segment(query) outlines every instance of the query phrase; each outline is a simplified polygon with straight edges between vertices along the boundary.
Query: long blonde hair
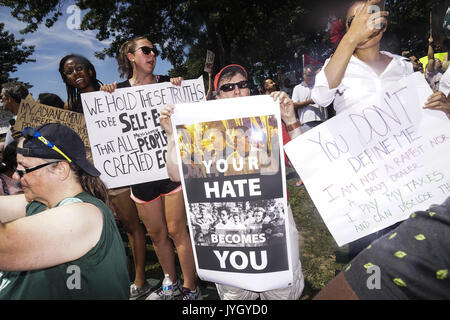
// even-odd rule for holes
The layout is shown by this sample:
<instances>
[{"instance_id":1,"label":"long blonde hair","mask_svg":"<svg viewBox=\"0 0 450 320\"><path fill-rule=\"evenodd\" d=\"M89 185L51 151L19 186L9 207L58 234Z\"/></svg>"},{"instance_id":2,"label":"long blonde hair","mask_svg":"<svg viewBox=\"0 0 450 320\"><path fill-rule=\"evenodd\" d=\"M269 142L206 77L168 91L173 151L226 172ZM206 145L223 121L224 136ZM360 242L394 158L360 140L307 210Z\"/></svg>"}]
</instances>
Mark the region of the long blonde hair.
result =
<instances>
[{"instance_id":1,"label":"long blonde hair","mask_svg":"<svg viewBox=\"0 0 450 320\"><path fill-rule=\"evenodd\" d=\"M122 44L120 48L119 54L117 58L118 64L118 69L121 78L127 77L127 79L132 78L133 74L133 65L129 60L127 54L132 53L136 50L137 42L140 40L147 40L148 37L140 36L131 39Z\"/></svg>"}]
</instances>

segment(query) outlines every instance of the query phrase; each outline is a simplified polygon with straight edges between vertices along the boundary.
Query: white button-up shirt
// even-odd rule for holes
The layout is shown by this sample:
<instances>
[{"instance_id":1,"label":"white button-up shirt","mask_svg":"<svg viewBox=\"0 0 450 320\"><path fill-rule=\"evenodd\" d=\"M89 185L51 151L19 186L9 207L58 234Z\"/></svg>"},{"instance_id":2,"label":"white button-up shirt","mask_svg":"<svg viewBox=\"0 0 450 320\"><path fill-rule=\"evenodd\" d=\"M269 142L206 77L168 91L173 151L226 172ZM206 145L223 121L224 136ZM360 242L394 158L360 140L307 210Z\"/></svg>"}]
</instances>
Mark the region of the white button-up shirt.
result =
<instances>
[{"instance_id":1,"label":"white button-up shirt","mask_svg":"<svg viewBox=\"0 0 450 320\"><path fill-rule=\"evenodd\" d=\"M414 72L412 64L401 57L387 52L381 51L381 53L393 59L382 73L379 76L369 65L352 55L349 62L343 78L338 87L334 89L330 89L324 70L330 59L327 59L323 68L316 77L315 85L312 91L312 99L320 106L328 106L334 99L334 107L337 115L344 110L357 104L381 92L382 88L394 84L403 78Z\"/></svg>"}]
</instances>

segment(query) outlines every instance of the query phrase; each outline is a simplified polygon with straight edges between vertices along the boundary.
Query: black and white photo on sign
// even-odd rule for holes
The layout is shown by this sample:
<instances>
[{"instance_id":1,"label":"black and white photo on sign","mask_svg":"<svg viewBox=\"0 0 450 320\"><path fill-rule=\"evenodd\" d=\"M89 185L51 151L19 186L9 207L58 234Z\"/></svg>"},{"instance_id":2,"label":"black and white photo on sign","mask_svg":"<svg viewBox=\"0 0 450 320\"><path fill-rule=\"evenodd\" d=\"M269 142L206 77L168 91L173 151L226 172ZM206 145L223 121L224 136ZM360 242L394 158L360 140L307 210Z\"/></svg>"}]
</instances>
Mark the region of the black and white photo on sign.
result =
<instances>
[{"instance_id":1,"label":"black and white photo on sign","mask_svg":"<svg viewBox=\"0 0 450 320\"><path fill-rule=\"evenodd\" d=\"M284 199L238 202L208 203L190 203L189 217L192 227L195 245L200 246L239 247L259 247L277 243L285 242L285 218L282 200Z\"/></svg>"}]
</instances>

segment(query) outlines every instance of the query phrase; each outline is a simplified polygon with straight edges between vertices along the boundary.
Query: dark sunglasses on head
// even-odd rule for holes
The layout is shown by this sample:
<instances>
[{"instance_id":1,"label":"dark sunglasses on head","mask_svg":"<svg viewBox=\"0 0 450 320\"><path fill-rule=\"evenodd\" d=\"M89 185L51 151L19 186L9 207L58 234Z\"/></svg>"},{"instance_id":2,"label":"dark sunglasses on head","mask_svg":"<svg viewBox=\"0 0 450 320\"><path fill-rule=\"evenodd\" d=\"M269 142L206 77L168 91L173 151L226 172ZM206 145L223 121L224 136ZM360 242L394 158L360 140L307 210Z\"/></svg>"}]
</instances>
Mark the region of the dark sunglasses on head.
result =
<instances>
[{"instance_id":1,"label":"dark sunglasses on head","mask_svg":"<svg viewBox=\"0 0 450 320\"><path fill-rule=\"evenodd\" d=\"M236 86L240 89L250 88L249 87L250 83L246 80L235 83L229 83L222 85L219 89L220 91L229 92L235 89L235 85Z\"/></svg>"},{"instance_id":2,"label":"dark sunglasses on head","mask_svg":"<svg viewBox=\"0 0 450 320\"><path fill-rule=\"evenodd\" d=\"M156 56L158 56L159 53L157 49L153 47L143 46L138 48L133 52L135 52L140 49L141 49L141 51L146 55L150 55L148 54L152 53Z\"/></svg>"},{"instance_id":3,"label":"dark sunglasses on head","mask_svg":"<svg viewBox=\"0 0 450 320\"><path fill-rule=\"evenodd\" d=\"M86 66L84 64L81 64L77 65L73 68L72 68L65 70L64 69L64 74L67 76L71 75L74 71L80 72L86 69Z\"/></svg>"},{"instance_id":4,"label":"dark sunglasses on head","mask_svg":"<svg viewBox=\"0 0 450 320\"><path fill-rule=\"evenodd\" d=\"M62 161L52 161L54 162L50 162L46 163L36 166L29 168L27 168L23 170L15 169L15 173L16 171L21 179L25 174L26 174L34 171L47 166L51 164L58 163Z\"/></svg>"}]
</instances>

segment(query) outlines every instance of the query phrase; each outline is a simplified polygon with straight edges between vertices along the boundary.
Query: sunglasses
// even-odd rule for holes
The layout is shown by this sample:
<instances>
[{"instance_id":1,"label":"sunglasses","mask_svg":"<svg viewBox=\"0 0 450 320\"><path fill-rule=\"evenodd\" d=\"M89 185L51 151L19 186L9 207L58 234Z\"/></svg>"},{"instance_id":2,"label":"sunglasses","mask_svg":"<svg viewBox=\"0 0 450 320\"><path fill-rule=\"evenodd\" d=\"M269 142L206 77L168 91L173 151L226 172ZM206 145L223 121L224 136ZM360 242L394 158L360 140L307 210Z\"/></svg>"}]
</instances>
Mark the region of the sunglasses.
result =
<instances>
[{"instance_id":1,"label":"sunglasses","mask_svg":"<svg viewBox=\"0 0 450 320\"><path fill-rule=\"evenodd\" d=\"M220 91L229 92L235 89L235 85L236 86L240 89L250 88L249 87L250 85L248 81L246 80L235 83L229 83L222 85L219 89Z\"/></svg>"},{"instance_id":2,"label":"sunglasses","mask_svg":"<svg viewBox=\"0 0 450 320\"><path fill-rule=\"evenodd\" d=\"M152 53L156 56L158 56L159 52L156 48L152 47L144 46L137 48L133 53L140 49L141 49L141 51L146 55L150 55L148 54Z\"/></svg>"},{"instance_id":3,"label":"sunglasses","mask_svg":"<svg viewBox=\"0 0 450 320\"><path fill-rule=\"evenodd\" d=\"M27 168L23 170L15 169L15 172L17 172L20 178L24 177L25 174L29 173L47 166L51 164L58 163L62 161L54 161L52 162L46 163L36 166L29 168Z\"/></svg>"},{"instance_id":4,"label":"sunglasses","mask_svg":"<svg viewBox=\"0 0 450 320\"><path fill-rule=\"evenodd\" d=\"M40 141L50 148L57 152L61 155L71 164L72 160L62 152L59 148L54 145L40 134L38 131L33 128L29 127L25 127L22 133L23 136L27 139L37 138Z\"/></svg>"},{"instance_id":5,"label":"sunglasses","mask_svg":"<svg viewBox=\"0 0 450 320\"><path fill-rule=\"evenodd\" d=\"M84 70L86 70L86 66L84 64L80 64L78 65L77 65L73 68L72 68L65 70L64 69L64 74L67 76L71 75L74 71L80 72Z\"/></svg>"}]
</instances>

